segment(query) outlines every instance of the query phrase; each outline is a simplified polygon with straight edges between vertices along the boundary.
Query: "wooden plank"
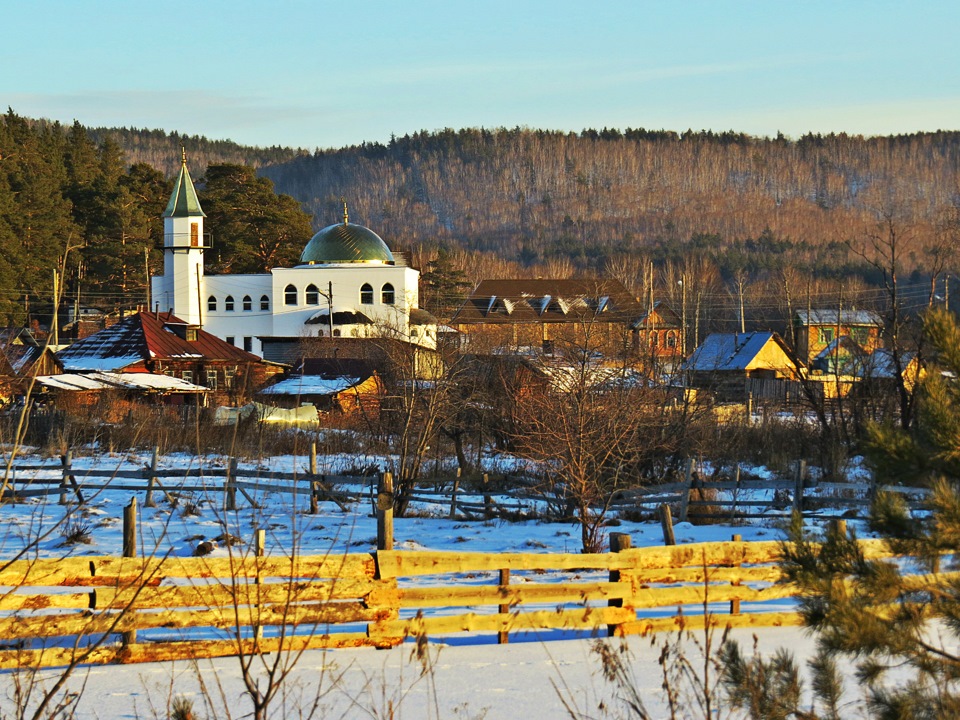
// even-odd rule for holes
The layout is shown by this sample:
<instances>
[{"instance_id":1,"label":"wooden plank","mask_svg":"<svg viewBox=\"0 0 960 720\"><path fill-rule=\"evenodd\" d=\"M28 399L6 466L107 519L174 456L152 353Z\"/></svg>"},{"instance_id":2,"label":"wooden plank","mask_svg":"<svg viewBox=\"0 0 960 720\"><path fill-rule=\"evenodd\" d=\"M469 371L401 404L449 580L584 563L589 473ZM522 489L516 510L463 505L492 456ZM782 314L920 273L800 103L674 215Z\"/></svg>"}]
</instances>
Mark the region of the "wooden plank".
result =
<instances>
[{"instance_id":1,"label":"wooden plank","mask_svg":"<svg viewBox=\"0 0 960 720\"><path fill-rule=\"evenodd\" d=\"M572 610L482 614L468 613L454 616L424 617L373 623L369 627L368 633L371 638L381 638L411 637L426 633L431 635L461 632L515 632L520 630L593 628L633 621L636 613L630 609L604 606Z\"/></svg>"},{"instance_id":2,"label":"wooden plank","mask_svg":"<svg viewBox=\"0 0 960 720\"><path fill-rule=\"evenodd\" d=\"M799 626L803 624L802 616L795 612L784 611L769 613L743 613L739 615L711 614L707 616L712 626L718 629L744 627L778 627ZM646 635L653 633L687 631L704 629L705 617L701 615L688 615L659 618L646 618L621 624L616 633L621 636L635 634Z\"/></svg>"},{"instance_id":3,"label":"wooden plank","mask_svg":"<svg viewBox=\"0 0 960 720\"><path fill-rule=\"evenodd\" d=\"M711 582L741 582L745 583L768 582L778 582L782 577L782 572L778 565L765 565L763 566L731 567L708 567L706 573L702 567L676 568L663 568L645 569L637 571L626 570L621 572L621 577L634 579L641 584L653 583L664 584L693 583L703 583L707 574Z\"/></svg>"},{"instance_id":4,"label":"wooden plank","mask_svg":"<svg viewBox=\"0 0 960 720\"><path fill-rule=\"evenodd\" d=\"M746 586L716 585L702 586L692 585L657 588L637 588L627 601L630 606L639 609L659 608L683 605L702 605L705 599L710 602L725 602L736 599L746 602L756 602L793 597L797 594L797 589L791 585L784 584L758 589Z\"/></svg>"},{"instance_id":5,"label":"wooden plank","mask_svg":"<svg viewBox=\"0 0 960 720\"><path fill-rule=\"evenodd\" d=\"M167 610L144 612L106 612L93 614L79 613L0 618L0 637L8 639L65 636L88 636L108 632L125 632L156 628L181 629L199 627L227 629L236 627L281 625L296 626L320 624L326 626L349 623L383 620L390 616L389 610L366 607L362 602L336 602L298 605L280 604L209 609Z\"/></svg>"},{"instance_id":6,"label":"wooden plank","mask_svg":"<svg viewBox=\"0 0 960 720\"><path fill-rule=\"evenodd\" d=\"M67 665L76 657L81 657L84 664L108 664L171 661L236 656L242 651L249 655L276 652L280 650L296 652L296 650L377 646L365 633L344 633L318 634L289 636L282 638L262 638L258 640L210 640L175 642L140 643L122 648L116 645L98 647L84 654L83 648L76 652L70 648L51 648L40 650L14 650L0 651L0 669L14 669L22 667L58 667ZM385 647L395 643L384 641L379 644Z\"/></svg>"},{"instance_id":7,"label":"wooden plank","mask_svg":"<svg viewBox=\"0 0 960 720\"><path fill-rule=\"evenodd\" d=\"M248 554L231 557L204 557L128 558L95 556L13 561L4 566L0 563L0 586L40 585L53 586L131 584L147 577L158 583L161 578L210 578L255 577L259 574L264 578L335 578L344 579L373 578L374 562L369 554L314 556L298 556L294 560L276 556L256 558Z\"/></svg>"},{"instance_id":8,"label":"wooden plank","mask_svg":"<svg viewBox=\"0 0 960 720\"><path fill-rule=\"evenodd\" d=\"M593 600L598 601L631 597L632 590L630 584L615 582L596 582L590 583L546 584L453 586L421 588L404 588L399 591L399 604L401 608L441 607L535 603L581 603Z\"/></svg>"},{"instance_id":9,"label":"wooden plank","mask_svg":"<svg viewBox=\"0 0 960 720\"><path fill-rule=\"evenodd\" d=\"M91 592L75 593L52 593L28 594L9 592L0 596L0 611L8 612L32 610L57 609L73 609L84 610L90 608Z\"/></svg>"},{"instance_id":10,"label":"wooden plank","mask_svg":"<svg viewBox=\"0 0 960 720\"><path fill-rule=\"evenodd\" d=\"M619 553L591 554L478 553L447 551L381 551L377 553L378 570L381 578L499 570L504 567L514 570L634 569L649 568L672 568L692 566L752 564L774 562L780 557L781 545L778 541L760 542L733 542L699 543L666 547L636 548ZM869 557L886 557L890 554L881 540L860 541Z\"/></svg>"},{"instance_id":11,"label":"wooden plank","mask_svg":"<svg viewBox=\"0 0 960 720\"><path fill-rule=\"evenodd\" d=\"M363 599L372 596L383 598L389 597L377 592L383 590L385 584L371 579L340 579L253 584L253 582L232 584L231 580L206 584L151 587L139 589L134 585L125 588L103 587L95 590L95 609L102 610L108 609L117 610L129 607L133 609L157 609L194 607L227 608L240 604L295 602L318 602L330 600ZM378 605L385 600L377 599Z\"/></svg>"}]
</instances>

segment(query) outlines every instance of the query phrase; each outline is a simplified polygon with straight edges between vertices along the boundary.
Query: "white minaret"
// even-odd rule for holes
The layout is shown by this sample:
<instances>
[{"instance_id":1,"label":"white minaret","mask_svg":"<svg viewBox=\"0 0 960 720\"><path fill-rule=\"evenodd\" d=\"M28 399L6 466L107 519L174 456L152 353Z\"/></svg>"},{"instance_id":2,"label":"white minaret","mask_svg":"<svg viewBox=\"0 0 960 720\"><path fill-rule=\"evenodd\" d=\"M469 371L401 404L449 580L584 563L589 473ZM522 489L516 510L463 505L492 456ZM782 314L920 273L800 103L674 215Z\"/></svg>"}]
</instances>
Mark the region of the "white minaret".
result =
<instances>
[{"instance_id":1,"label":"white minaret","mask_svg":"<svg viewBox=\"0 0 960 720\"><path fill-rule=\"evenodd\" d=\"M162 312L171 309L176 316L190 324L202 325L204 295L203 254L206 247L203 226L205 215L201 208L191 177L187 168L185 151L183 151L182 165L164 215L164 276L153 279L153 304Z\"/></svg>"}]
</instances>

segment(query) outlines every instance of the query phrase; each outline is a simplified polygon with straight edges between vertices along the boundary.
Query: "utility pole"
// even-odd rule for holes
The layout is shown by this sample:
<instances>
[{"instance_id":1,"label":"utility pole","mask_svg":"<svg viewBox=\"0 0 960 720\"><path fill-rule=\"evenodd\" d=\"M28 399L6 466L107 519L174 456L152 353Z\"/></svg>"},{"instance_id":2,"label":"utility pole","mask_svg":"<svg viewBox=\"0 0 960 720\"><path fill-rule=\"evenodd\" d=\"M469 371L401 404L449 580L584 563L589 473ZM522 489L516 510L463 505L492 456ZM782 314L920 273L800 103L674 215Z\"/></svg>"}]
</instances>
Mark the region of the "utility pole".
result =
<instances>
[{"instance_id":1,"label":"utility pole","mask_svg":"<svg viewBox=\"0 0 960 720\"><path fill-rule=\"evenodd\" d=\"M148 312L151 307L151 279L149 265L149 248L145 246L144 249L144 256L146 284L146 308Z\"/></svg>"},{"instance_id":2,"label":"utility pole","mask_svg":"<svg viewBox=\"0 0 960 720\"><path fill-rule=\"evenodd\" d=\"M53 308L51 324L51 336L53 340L53 345L56 346L59 344L58 329L58 323L59 285L59 274L57 269L53 269Z\"/></svg>"},{"instance_id":3,"label":"utility pole","mask_svg":"<svg viewBox=\"0 0 960 720\"><path fill-rule=\"evenodd\" d=\"M686 355L686 340L687 326L686 303L686 277L684 272L680 279L681 287L681 354L684 358Z\"/></svg>"},{"instance_id":4,"label":"utility pole","mask_svg":"<svg viewBox=\"0 0 960 720\"><path fill-rule=\"evenodd\" d=\"M333 316L333 300L332 281L328 281L328 294L327 292L328 310L329 332L331 338L333 338L333 327L334 323Z\"/></svg>"}]
</instances>

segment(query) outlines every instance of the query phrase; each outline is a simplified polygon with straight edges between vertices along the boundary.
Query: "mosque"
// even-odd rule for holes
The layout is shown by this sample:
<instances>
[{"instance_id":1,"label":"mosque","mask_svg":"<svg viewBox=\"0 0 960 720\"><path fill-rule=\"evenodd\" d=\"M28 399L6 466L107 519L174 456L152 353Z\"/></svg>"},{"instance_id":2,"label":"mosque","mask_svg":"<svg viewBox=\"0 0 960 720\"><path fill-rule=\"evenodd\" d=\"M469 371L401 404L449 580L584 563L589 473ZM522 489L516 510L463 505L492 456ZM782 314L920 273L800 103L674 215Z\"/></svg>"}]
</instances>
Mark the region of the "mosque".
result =
<instances>
[{"instance_id":1,"label":"mosque","mask_svg":"<svg viewBox=\"0 0 960 720\"><path fill-rule=\"evenodd\" d=\"M318 231L302 251L299 264L291 268L275 268L265 274L204 275L204 251L210 247L204 229L204 215L184 158L164 215L164 272L151 278L151 306L161 312L170 311L190 326L196 326L240 348L269 359L269 348L285 341L294 342L307 337L369 338L387 336L430 349L436 348L437 320L418 307L419 272L394 255L384 241L371 229L349 222L346 203L342 221Z\"/></svg>"}]
</instances>

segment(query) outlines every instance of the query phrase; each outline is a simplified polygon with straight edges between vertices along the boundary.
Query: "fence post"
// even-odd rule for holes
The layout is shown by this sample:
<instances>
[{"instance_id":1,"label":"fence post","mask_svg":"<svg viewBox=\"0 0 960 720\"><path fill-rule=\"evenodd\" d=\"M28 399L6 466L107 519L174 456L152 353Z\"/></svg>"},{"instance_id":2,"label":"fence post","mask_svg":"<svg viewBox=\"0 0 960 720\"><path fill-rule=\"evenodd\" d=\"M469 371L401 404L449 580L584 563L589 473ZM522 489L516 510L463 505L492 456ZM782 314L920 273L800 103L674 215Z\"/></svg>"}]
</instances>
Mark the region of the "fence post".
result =
<instances>
[{"instance_id":1,"label":"fence post","mask_svg":"<svg viewBox=\"0 0 960 720\"><path fill-rule=\"evenodd\" d=\"M61 456L62 468L62 478L60 488L59 505L67 505L67 492L69 485L69 478L71 470L72 458L72 451L68 450L65 454Z\"/></svg>"},{"instance_id":2,"label":"fence post","mask_svg":"<svg viewBox=\"0 0 960 720\"><path fill-rule=\"evenodd\" d=\"M393 531L394 493L392 472L383 472L377 499L377 550L393 550Z\"/></svg>"},{"instance_id":3,"label":"fence post","mask_svg":"<svg viewBox=\"0 0 960 720\"><path fill-rule=\"evenodd\" d=\"M125 506L123 512L123 537L122 556L125 558L137 558L137 501L135 496L131 497L129 505ZM121 633L121 642L124 647L136 643L137 633L135 629ZM133 616L132 611L128 616Z\"/></svg>"},{"instance_id":4,"label":"fence post","mask_svg":"<svg viewBox=\"0 0 960 720\"><path fill-rule=\"evenodd\" d=\"M502 594L505 595L504 588L508 587L510 583L510 568L504 568L499 571L499 584ZM509 640L509 630L502 630L498 632L498 644L508 644ZM510 603L500 603L498 610L500 614L505 614L510 612Z\"/></svg>"},{"instance_id":5,"label":"fence post","mask_svg":"<svg viewBox=\"0 0 960 720\"><path fill-rule=\"evenodd\" d=\"M740 598L735 598L730 601L730 615L740 615ZM733 534L731 540L734 542L741 542L743 537L739 534ZM741 584L739 580L735 580L730 583L734 586L738 586ZM733 566L738 568L742 565L738 562Z\"/></svg>"},{"instance_id":6,"label":"fence post","mask_svg":"<svg viewBox=\"0 0 960 720\"><path fill-rule=\"evenodd\" d=\"M225 511L236 511L236 491L235 476L239 461L235 458L230 458L228 468L228 472L224 489L224 507Z\"/></svg>"},{"instance_id":7,"label":"fence post","mask_svg":"<svg viewBox=\"0 0 960 720\"><path fill-rule=\"evenodd\" d=\"M613 532L609 534L609 544L611 553L618 553L632 548L632 536L626 533ZM609 570L609 582L621 582L621 574L620 570ZM623 607L623 600L619 598L608 600L608 607ZM617 626L609 624L607 630L610 637L615 635Z\"/></svg>"},{"instance_id":8,"label":"fence post","mask_svg":"<svg viewBox=\"0 0 960 720\"><path fill-rule=\"evenodd\" d=\"M806 462L802 459L798 461L795 482L794 499L794 510L802 514L803 504L804 477L806 473Z\"/></svg>"},{"instance_id":9,"label":"fence post","mask_svg":"<svg viewBox=\"0 0 960 720\"><path fill-rule=\"evenodd\" d=\"M255 558L262 558L265 554L265 529L261 528L257 528L254 534L253 553ZM254 630L254 640L256 644L262 639L262 624L260 621L260 605L257 603L257 620ZM257 585L261 585L260 568L260 564L258 561L256 576L253 582Z\"/></svg>"},{"instance_id":10,"label":"fence post","mask_svg":"<svg viewBox=\"0 0 960 720\"><path fill-rule=\"evenodd\" d=\"M485 472L482 476L482 481L484 493L483 497L484 505L484 514L486 519L493 518L492 498L488 490L489 474Z\"/></svg>"},{"instance_id":11,"label":"fence post","mask_svg":"<svg viewBox=\"0 0 960 720\"><path fill-rule=\"evenodd\" d=\"M316 442L312 442L310 446L309 464L310 482L310 502L309 513L314 515L319 512L319 485L316 479L318 473L317 454L317 449Z\"/></svg>"},{"instance_id":12,"label":"fence post","mask_svg":"<svg viewBox=\"0 0 960 720\"><path fill-rule=\"evenodd\" d=\"M684 487L682 491L681 501L679 513L679 522L687 522L688 508L692 484L692 478L694 461L693 458L688 458L686 464L684 482Z\"/></svg>"},{"instance_id":13,"label":"fence post","mask_svg":"<svg viewBox=\"0 0 960 720\"><path fill-rule=\"evenodd\" d=\"M454 520L456 515L457 501L457 497L461 475L461 468L456 468L456 474L453 485L452 491L450 508L448 517L450 520Z\"/></svg>"},{"instance_id":14,"label":"fence post","mask_svg":"<svg viewBox=\"0 0 960 720\"><path fill-rule=\"evenodd\" d=\"M158 457L159 449L156 445L153 450L145 499L144 506L151 508L156 506L153 496L153 492L154 486L157 480L158 462Z\"/></svg>"},{"instance_id":15,"label":"fence post","mask_svg":"<svg viewBox=\"0 0 960 720\"><path fill-rule=\"evenodd\" d=\"M672 515L668 504L661 504L658 509L664 540L664 545L676 545ZM611 538L614 536L611 533Z\"/></svg>"}]
</instances>

